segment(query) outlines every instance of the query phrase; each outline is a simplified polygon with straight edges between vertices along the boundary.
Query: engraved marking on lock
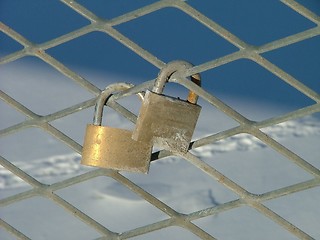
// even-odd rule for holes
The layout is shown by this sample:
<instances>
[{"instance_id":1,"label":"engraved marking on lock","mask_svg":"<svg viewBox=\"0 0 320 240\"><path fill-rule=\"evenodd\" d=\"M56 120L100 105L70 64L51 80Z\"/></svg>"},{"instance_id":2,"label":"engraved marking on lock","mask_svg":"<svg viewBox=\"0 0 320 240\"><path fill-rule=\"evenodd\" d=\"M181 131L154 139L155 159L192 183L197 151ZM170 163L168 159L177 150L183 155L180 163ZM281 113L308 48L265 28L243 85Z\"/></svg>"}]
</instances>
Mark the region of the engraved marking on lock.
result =
<instances>
[{"instance_id":1,"label":"engraved marking on lock","mask_svg":"<svg viewBox=\"0 0 320 240\"><path fill-rule=\"evenodd\" d=\"M146 173L148 172L151 157L152 143L148 142L136 141L131 138L132 132L128 130L121 129L105 126L101 126L103 107L113 92L127 89L133 87L133 84L123 83L116 83L108 86L100 95L96 103L94 119L93 124L88 124L87 127L83 147L81 164L117 170L121 170Z\"/></svg>"},{"instance_id":2,"label":"engraved marking on lock","mask_svg":"<svg viewBox=\"0 0 320 240\"><path fill-rule=\"evenodd\" d=\"M102 140L101 139L101 134L98 134L96 137L96 144L100 145Z\"/></svg>"},{"instance_id":3,"label":"engraved marking on lock","mask_svg":"<svg viewBox=\"0 0 320 240\"><path fill-rule=\"evenodd\" d=\"M141 107L135 128L133 132L132 138L136 140L147 141L153 141L155 145L162 147L168 150L182 152L187 152L189 147L190 142L201 110L200 106L196 104L198 97L194 92L190 91L186 101L172 97L163 95L162 93L165 84L173 73L177 71L184 71L188 68L192 67L192 64L184 61L173 61L175 62L168 63L160 72L157 79L154 84L152 91L146 91L145 98ZM200 85L200 74L196 74L190 77L192 81Z\"/></svg>"}]
</instances>

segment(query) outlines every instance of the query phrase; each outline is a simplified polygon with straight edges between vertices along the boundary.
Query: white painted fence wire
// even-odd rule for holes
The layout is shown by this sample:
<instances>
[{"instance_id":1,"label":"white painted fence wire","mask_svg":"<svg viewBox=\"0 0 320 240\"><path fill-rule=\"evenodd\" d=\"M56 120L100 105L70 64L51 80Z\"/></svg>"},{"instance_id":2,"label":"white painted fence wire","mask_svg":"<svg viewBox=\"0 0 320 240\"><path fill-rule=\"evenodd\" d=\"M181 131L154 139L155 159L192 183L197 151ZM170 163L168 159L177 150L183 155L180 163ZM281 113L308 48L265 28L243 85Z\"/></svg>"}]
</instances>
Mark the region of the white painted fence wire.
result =
<instances>
[{"instance_id":1,"label":"white painted fence wire","mask_svg":"<svg viewBox=\"0 0 320 240\"><path fill-rule=\"evenodd\" d=\"M183 214L178 212L143 189L118 172L104 169L98 169L49 185L40 182L0 155L0 164L5 168L33 187L32 189L1 199L0 206L4 207L31 198L44 197L54 202L98 232L102 236L98 239L125 239L141 235L161 229L173 226L181 227L191 232L202 239L217 239L194 223L195 220L214 215L242 206L247 206L256 210L282 227L299 239L313 239L308 233L303 231L265 205L265 201L313 188L320 186L320 170L309 163L304 159L261 131L261 129L315 113L320 112L320 97L318 93L308 87L276 65L264 58L261 54L320 35L320 19L317 15L293 0L282 0L285 5L316 24L314 28L256 47L251 46L192 7L186 2L178 0L171 1L163 0L125 14L110 20L103 20L75 1L69 0L62 0L63 3L89 20L91 24L41 44L34 44L9 26L0 22L0 30L23 46L23 49L2 57L0 63L5 64L27 56L35 56L77 83L84 89L97 95L101 90L48 54L46 50L92 32L98 31L109 35L159 69L165 65L162 61L119 32L114 27L120 24L172 6L190 16L214 32L239 49L233 53L201 64L189 69L187 76L209 70L240 59L248 59L256 63L272 73L294 88L317 103L286 114L258 122L253 122L201 88L188 81L179 81L185 87L193 90L202 98L238 122L239 126L200 139L192 143L192 150L241 133L251 134L298 166L312 175L313 179L261 194L255 194L251 193L206 163L190 152L180 156L238 195L237 199L188 214ZM97 177L107 175L137 194L167 215L167 219L153 223L121 233L114 232L86 214L55 193L59 190ZM3 101L26 116L26 120L22 122L0 130L0 137L4 137L27 128L36 127L52 135L77 152L81 153L82 146L65 133L52 126L50 122L78 112L94 105L94 99L79 103L71 107L43 116L39 116L12 97L1 90L0 96ZM135 123L136 117L114 100L123 96L117 94L109 101L109 105ZM8 232L20 239L29 239L25 234L2 219L0 225ZM153 161L173 154L166 151L161 151L153 154ZM153 82L149 81L137 86L128 95L140 89L150 88Z\"/></svg>"}]
</instances>

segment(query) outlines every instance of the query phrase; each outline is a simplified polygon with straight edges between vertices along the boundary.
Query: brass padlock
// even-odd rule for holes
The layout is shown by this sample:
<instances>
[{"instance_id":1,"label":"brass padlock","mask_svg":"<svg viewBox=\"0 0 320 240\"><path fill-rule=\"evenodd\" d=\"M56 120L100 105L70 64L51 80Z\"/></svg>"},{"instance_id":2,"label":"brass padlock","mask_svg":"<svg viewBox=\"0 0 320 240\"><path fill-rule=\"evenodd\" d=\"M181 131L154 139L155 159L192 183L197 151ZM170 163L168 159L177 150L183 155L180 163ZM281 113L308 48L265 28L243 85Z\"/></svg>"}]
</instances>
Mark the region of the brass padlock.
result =
<instances>
[{"instance_id":1,"label":"brass padlock","mask_svg":"<svg viewBox=\"0 0 320 240\"><path fill-rule=\"evenodd\" d=\"M184 71L188 68L192 67L193 65L184 61L175 61L167 64L160 72L152 90L146 92L132 137L134 140L150 142L151 141L157 146L161 147L167 150L181 152L187 152L202 106L196 105L198 97L194 92L190 91L187 101L163 95L162 93L166 82L172 74L178 71ZM200 86L200 74L191 75L191 80Z\"/></svg>"},{"instance_id":2,"label":"brass padlock","mask_svg":"<svg viewBox=\"0 0 320 240\"><path fill-rule=\"evenodd\" d=\"M96 103L93 124L88 124L87 127L83 147L81 164L117 170L122 170L126 171L148 173L152 148L152 143L148 142L136 141L131 138L132 134L132 131L105 126L101 126L103 110L105 104L113 92L124 90L133 87L134 85L126 83L116 83L108 86L100 95Z\"/></svg>"}]
</instances>

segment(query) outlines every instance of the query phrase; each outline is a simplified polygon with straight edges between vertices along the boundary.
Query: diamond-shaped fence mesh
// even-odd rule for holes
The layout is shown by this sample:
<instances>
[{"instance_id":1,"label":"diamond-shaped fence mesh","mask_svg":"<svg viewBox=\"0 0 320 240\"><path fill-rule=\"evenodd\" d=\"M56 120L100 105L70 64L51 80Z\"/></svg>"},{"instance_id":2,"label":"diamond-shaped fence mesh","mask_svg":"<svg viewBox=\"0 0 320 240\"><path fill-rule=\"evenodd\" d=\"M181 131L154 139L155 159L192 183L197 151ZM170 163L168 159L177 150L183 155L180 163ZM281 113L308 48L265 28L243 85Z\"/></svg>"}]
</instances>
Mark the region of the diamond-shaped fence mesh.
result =
<instances>
[{"instance_id":1,"label":"diamond-shaped fence mesh","mask_svg":"<svg viewBox=\"0 0 320 240\"><path fill-rule=\"evenodd\" d=\"M288 219L265 203L268 201L319 187L320 183L320 170L293 151L288 149L264 129L283 123L316 113L320 111L320 96L314 89L310 88L262 55L271 51L315 37L320 35L319 16L294 0L282 0L287 7L314 23L316 27L255 47L248 44L201 12L192 7L186 2L178 0L172 1L162 0L126 13L109 20L102 19L77 2L69 0L62 0L61 2L90 21L88 25L40 44L35 44L4 23L0 22L0 31L22 45L22 49L2 57L0 63L6 64L28 56L36 57L58 71L77 84L83 89L98 96L100 89L47 53L50 49L93 32L101 32L111 37L157 68L163 67L165 63L115 28L118 25L138 19L150 13L161 11L169 7L177 9L197 21L211 31L218 35L238 49L233 53L216 58L195 66L187 71L184 79L176 79L173 75L170 79L195 92L204 100L237 122L237 126L201 138L191 143L189 152L176 156L185 160L217 182L233 192L237 197L231 200L188 213L182 213L176 210L126 177L120 172L104 169L91 170L51 184L41 182L5 158L0 155L0 165L32 187L27 190L5 197L0 200L1 207L6 208L25 201L36 198L46 199L55 204L60 206L73 217L80 220L100 235L99 239L126 239L152 233L157 234L157 230L177 227L190 232L202 239L217 239L214 230L206 229L195 222L204 218L217 215L235 209L246 207L253 209L260 215L267 218L299 239L314 239L309 233L301 229ZM253 122L219 99L185 78L196 73L201 73L241 59L246 59L260 66L316 103L266 120ZM195 152L200 147L239 136L240 133L250 135L277 153L312 176L309 180L296 183L258 194L251 193L236 181L218 171L215 167L200 159ZM120 185L125 187L165 214L165 218L119 233L110 229L98 220L81 210L56 192L73 186L97 179L102 176L112 179ZM75 104L70 107L44 115L38 115L24 105L23 101L14 98L4 91L0 91L0 96L2 101L25 115L25 120L0 130L0 136L4 138L18 132L35 127L59 140L79 154L83 147L74 140L68 132L64 132L53 126L52 122L70 115L76 114L87 109L95 104L95 98ZM108 104L112 108L131 121L136 122L136 116L121 105L116 100L132 95L139 91L152 88L153 79L134 87L124 95L118 94L113 95ZM0 224L5 231L20 239L29 239L28 235L2 218ZM171 152L161 150L152 154L152 164L162 158L172 156ZM122 215L117 218L127 218ZM7 114L2 112L1 117Z\"/></svg>"}]
</instances>

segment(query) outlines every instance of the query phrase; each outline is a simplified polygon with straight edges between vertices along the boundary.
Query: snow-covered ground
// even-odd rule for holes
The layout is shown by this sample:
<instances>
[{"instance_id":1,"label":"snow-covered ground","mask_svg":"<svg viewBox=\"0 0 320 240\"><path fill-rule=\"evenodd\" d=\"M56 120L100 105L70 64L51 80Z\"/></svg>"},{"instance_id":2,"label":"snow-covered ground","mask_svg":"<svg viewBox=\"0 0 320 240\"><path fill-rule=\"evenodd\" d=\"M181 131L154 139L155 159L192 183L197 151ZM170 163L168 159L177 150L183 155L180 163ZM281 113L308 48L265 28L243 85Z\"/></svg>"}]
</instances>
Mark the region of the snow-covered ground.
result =
<instances>
[{"instance_id":1,"label":"snow-covered ground","mask_svg":"<svg viewBox=\"0 0 320 240\"><path fill-rule=\"evenodd\" d=\"M312 175L303 170L253 136L246 134L241 134L192 150L192 153L252 193L262 193L312 179ZM177 211L184 213L189 213L238 199L237 195L182 158L168 157L152 162L149 175L126 173L121 173L126 177ZM110 230L117 232L122 232L169 218L165 214L110 177L98 177L55 192L61 197L72 204ZM43 183L51 184L93 170L80 164L80 155L76 153L47 133L37 128L29 128L1 138L0 143L0 154L27 173ZM89 99L93 96L62 75L53 71L49 67L34 65L19 65L19 71L14 71L14 64L8 65L2 71L1 89L27 106L38 114L48 114ZM46 198L38 197L24 200L7 206L0 209L0 217L32 239L92 239L100 237L98 233ZM295 239L297 238L266 217L249 207L239 207L219 214L194 221L194 223L218 239ZM319 142L320 138L320 119L316 116L307 116L302 118L287 122L263 129L264 132L303 158L316 167L320 168ZM320 239L319 225L320 221L319 203L320 199L320 188L314 188L265 202L268 207L316 239ZM194 139L236 126L235 122L206 103L200 102L203 107ZM93 107L55 121L51 124L82 144L85 125L92 120ZM30 189L29 185L5 169L0 167L0 179L1 199ZM198 239L195 235L182 228L168 227L133 239ZM26 117L1 102L0 107L1 114L0 129L22 122ZM245 103L249 111L261 119L286 111L278 106L265 105L262 112L257 111L261 108L253 102L249 103L240 99L233 99L240 105ZM112 111L107 111L107 121L112 125L123 128L132 128L132 124ZM113 82L122 81L120 77L110 76L106 77L97 73L90 73L94 83L101 87L105 86ZM130 99L122 102L131 108L137 108L139 101ZM14 239L11 235L0 229L0 240Z\"/></svg>"}]
</instances>

